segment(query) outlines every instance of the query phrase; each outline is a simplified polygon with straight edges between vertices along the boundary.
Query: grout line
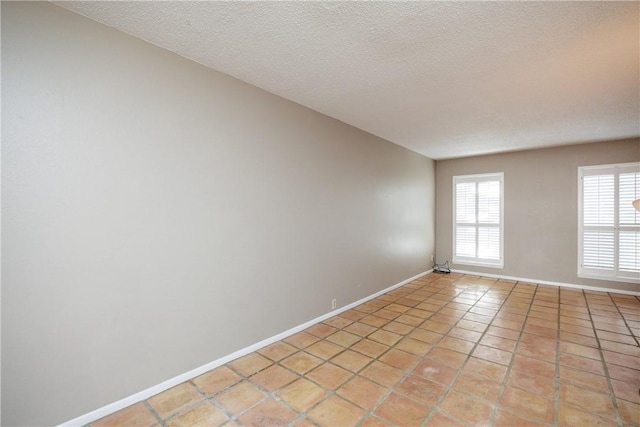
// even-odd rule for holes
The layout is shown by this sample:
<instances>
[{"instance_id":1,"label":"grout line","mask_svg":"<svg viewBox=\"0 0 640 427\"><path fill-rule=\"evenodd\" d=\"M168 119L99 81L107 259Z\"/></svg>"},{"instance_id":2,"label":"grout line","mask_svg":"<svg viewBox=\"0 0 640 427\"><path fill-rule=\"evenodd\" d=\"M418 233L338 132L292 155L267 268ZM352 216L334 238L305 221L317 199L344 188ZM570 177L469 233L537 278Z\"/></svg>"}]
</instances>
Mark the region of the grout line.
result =
<instances>
[{"instance_id":1,"label":"grout line","mask_svg":"<svg viewBox=\"0 0 640 427\"><path fill-rule=\"evenodd\" d=\"M613 387L611 378L609 372L608 364L604 356L604 351L601 345L600 339L597 333L595 322L593 321L590 304L587 298L587 309L589 313L596 340L598 346L598 350L609 390L610 396L614 409L616 420L619 426L622 427L623 425L619 410L616 396ZM610 293L606 293L606 294L619 312L619 310L609 294ZM631 332L626 322L625 321L625 325L629 330ZM623 322L625 317L621 316L623 320Z\"/></svg>"},{"instance_id":2,"label":"grout line","mask_svg":"<svg viewBox=\"0 0 640 427\"><path fill-rule=\"evenodd\" d=\"M555 362L554 395L554 425L558 425L559 421L560 397L560 349L561 335L560 331L561 305L561 292L559 287L558 290L558 302L557 325L556 331L557 335L556 342L556 358Z\"/></svg>"},{"instance_id":3,"label":"grout line","mask_svg":"<svg viewBox=\"0 0 640 427\"><path fill-rule=\"evenodd\" d=\"M155 416L158 422L159 423L164 427L166 426L164 421L163 420L156 411L148 402L147 400L144 400L143 403L146 408Z\"/></svg>"},{"instance_id":4,"label":"grout line","mask_svg":"<svg viewBox=\"0 0 640 427\"><path fill-rule=\"evenodd\" d=\"M495 421L495 417L497 417L498 408L501 407L500 402L506 390L512 368L516 357L517 351L520 346L525 327L527 323L528 317L536 295L539 285L533 284L535 287L533 292L530 296L530 301L528 306L527 313L524 317L525 317L519 332L518 338L516 341L516 345L512 353L512 356L509 364L499 391L495 409L492 417L491 422ZM510 297L520 282L517 282L509 296ZM521 418L529 418L528 414L526 417L522 413Z\"/></svg>"}]
</instances>

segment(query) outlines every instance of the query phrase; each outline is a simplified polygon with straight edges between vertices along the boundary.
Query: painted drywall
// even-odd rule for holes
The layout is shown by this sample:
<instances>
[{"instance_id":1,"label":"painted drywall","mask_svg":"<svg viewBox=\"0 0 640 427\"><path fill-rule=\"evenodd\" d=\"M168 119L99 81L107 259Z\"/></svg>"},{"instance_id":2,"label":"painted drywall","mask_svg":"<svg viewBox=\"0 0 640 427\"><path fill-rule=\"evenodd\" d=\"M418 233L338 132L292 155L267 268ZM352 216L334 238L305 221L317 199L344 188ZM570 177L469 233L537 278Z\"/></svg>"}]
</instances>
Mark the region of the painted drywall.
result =
<instances>
[{"instance_id":1,"label":"painted drywall","mask_svg":"<svg viewBox=\"0 0 640 427\"><path fill-rule=\"evenodd\" d=\"M434 246L435 165L432 160L48 3L2 3L2 422L6 425L49 425L69 420L288 329L329 311L334 297L340 307L429 269Z\"/></svg>"},{"instance_id":2,"label":"painted drywall","mask_svg":"<svg viewBox=\"0 0 640 427\"><path fill-rule=\"evenodd\" d=\"M578 234L578 166L621 163L640 161L640 138L587 144L439 161L436 165L436 257L441 262L452 259L452 216L453 176L481 173L504 172L504 269L484 268L458 264L452 264L454 268L476 272L630 291L640 291L640 285L628 283L577 278Z\"/></svg>"}]
</instances>

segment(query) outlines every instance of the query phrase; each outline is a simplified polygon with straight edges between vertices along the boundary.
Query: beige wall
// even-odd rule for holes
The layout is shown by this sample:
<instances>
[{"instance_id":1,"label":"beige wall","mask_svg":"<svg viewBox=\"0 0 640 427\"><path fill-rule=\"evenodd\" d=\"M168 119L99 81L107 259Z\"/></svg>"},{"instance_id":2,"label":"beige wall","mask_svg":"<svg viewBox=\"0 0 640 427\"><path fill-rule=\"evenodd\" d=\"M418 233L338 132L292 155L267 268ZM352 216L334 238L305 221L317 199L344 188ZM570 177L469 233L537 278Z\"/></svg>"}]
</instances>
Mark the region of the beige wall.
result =
<instances>
[{"instance_id":1,"label":"beige wall","mask_svg":"<svg viewBox=\"0 0 640 427\"><path fill-rule=\"evenodd\" d=\"M434 161L50 4L2 2L2 425L49 425L69 420L329 312L332 298L343 306L429 269L434 246Z\"/></svg>"},{"instance_id":2,"label":"beige wall","mask_svg":"<svg viewBox=\"0 0 640 427\"><path fill-rule=\"evenodd\" d=\"M640 285L628 283L583 279L577 277L578 211L578 166L620 163L640 161L640 139L629 140L595 143L440 161L436 162L436 255L439 262L452 259L452 177L456 175L497 172L504 172L504 248L505 260L503 269L484 268L453 264L454 268L481 273L494 274L572 284L640 291Z\"/></svg>"}]
</instances>

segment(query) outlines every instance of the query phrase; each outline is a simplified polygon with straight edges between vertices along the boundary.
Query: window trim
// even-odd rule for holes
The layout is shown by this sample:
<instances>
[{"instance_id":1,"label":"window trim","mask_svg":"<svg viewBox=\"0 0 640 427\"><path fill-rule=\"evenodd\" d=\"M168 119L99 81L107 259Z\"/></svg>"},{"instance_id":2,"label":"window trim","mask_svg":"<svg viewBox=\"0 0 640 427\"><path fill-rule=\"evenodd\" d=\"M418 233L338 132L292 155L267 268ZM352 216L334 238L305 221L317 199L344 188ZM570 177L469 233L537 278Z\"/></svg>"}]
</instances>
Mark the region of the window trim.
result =
<instances>
[{"instance_id":1,"label":"window trim","mask_svg":"<svg viewBox=\"0 0 640 427\"><path fill-rule=\"evenodd\" d=\"M578 167L578 243L577 276L580 278L602 280L629 283L640 283L640 277L634 277L622 275L618 268L619 234L621 227L619 223L619 173L625 173L624 169L630 172L640 172L640 162L632 162L628 163L581 166ZM585 176L594 175L604 175L607 174L614 174L614 225L610 227L614 230L614 265L613 269L603 269L584 267L583 265L584 245L583 247L584 226L583 185Z\"/></svg>"},{"instance_id":2,"label":"window trim","mask_svg":"<svg viewBox=\"0 0 640 427\"><path fill-rule=\"evenodd\" d=\"M452 219L453 223L452 232L453 239L452 244L452 262L456 264L502 269L504 268L504 172L463 175L457 175L453 176L453 188L452 192L453 198L453 215ZM456 184L460 183L469 182L479 183L485 181L499 181L500 185L500 221L498 226L500 234L499 251L499 260L493 260L456 256L456 233L457 227ZM477 231L478 223L475 224Z\"/></svg>"}]
</instances>

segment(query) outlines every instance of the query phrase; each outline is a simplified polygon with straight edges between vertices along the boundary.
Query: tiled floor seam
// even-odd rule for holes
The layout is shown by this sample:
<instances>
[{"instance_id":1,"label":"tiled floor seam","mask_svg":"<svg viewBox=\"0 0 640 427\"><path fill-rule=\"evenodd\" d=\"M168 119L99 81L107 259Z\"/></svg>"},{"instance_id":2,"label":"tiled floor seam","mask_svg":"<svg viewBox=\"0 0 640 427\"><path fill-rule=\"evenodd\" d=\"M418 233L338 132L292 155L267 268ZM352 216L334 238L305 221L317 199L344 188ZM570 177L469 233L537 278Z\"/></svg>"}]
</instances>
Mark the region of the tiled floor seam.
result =
<instances>
[{"instance_id":1,"label":"tiled floor seam","mask_svg":"<svg viewBox=\"0 0 640 427\"><path fill-rule=\"evenodd\" d=\"M606 293L609 297L613 304L628 330L631 336L635 341L636 345L640 347L640 338L635 336L630 326L629 325L627 320L623 313L620 309L618 305L615 301L611 295L611 293ZM599 339L598 342L599 344Z\"/></svg>"},{"instance_id":2,"label":"tiled floor seam","mask_svg":"<svg viewBox=\"0 0 640 427\"><path fill-rule=\"evenodd\" d=\"M389 386L383 385L388 390L372 407L366 414L360 422L360 424L364 422L368 417L374 417L379 418L375 413L379 406L386 401L387 398L393 393L399 393L394 389L408 377L414 371L407 369L405 373L393 386ZM416 326L408 325L413 327L412 329L403 335L403 339L406 338L417 329L420 327ZM370 363L370 364L377 360L396 347L394 346L389 346L389 349L380 355ZM398 300L396 298L394 301L389 303L390 304L394 303ZM421 361L426 356L421 356ZM360 372L367 368L363 367ZM385 362L379 361L383 364ZM402 395L409 398L409 396ZM384 329L382 327L378 329ZM425 322L428 318L424 320ZM398 341L399 343L402 339ZM429 284L427 283L425 286Z\"/></svg>"},{"instance_id":3,"label":"tiled floor seam","mask_svg":"<svg viewBox=\"0 0 640 427\"><path fill-rule=\"evenodd\" d=\"M535 285L536 287L533 293L531 294L529 306L527 310L527 313L520 329L516 345L512 353L512 356L499 391L494 410L490 419L490 425L493 425L498 412L502 407L500 403L503 397L509 381L509 377L511 373L512 367L516 357L517 351L520 346L525 327L527 323L528 318L539 285ZM519 413L516 414L520 417L530 419L527 415ZM505 300L505 303L508 299L508 296ZM519 281L514 288L515 289ZM514 292L512 291L510 295Z\"/></svg>"},{"instance_id":4,"label":"tiled floor seam","mask_svg":"<svg viewBox=\"0 0 640 427\"><path fill-rule=\"evenodd\" d=\"M615 394L609 373L609 367L607 362L604 356L604 352L601 345L600 339L596 331L596 325L593 320L592 315L589 299L585 297L587 305L587 309L589 313L590 321L591 322L598 347L597 349L600 356L600 360L602 364L610 395L614 409L617 423L619 427L623 427L624 424L621 417L617 401L617 397ZM613 303L616 308L618 307L607 292L606 294ZM627 326L630 332L632 331Z\"/></svg>"},{"instance_id":5,"label":"tiled floor seam","mask_svg":"<svg viewBox=\"0 0 640 427\"><path fill-rule=\"evenodd\" d=\"M152 413L157 420L159 424L163 427L167 427L166 426L163 420L155 410L147 401L148 400L144 400L143 402L142 400L143 405Z\"/></svg>"},{"instance_id":6,"label":"tiled floor seam","mask_svg":"<svg viewBox=\"0 0 640 427\"><path fill-rule=\"evenodd\" d=\"M461 366L457 369L456 373L445 389L445 391L439 398L427 417L422 422L421 426L426 426L434 415L439 412L440 406L452 389L455 383L462 372L473 352L487 332L490 324L489 324L470 350ZM438 342L434 346L443 341L448 334L464 317L463 315L457 322L453 324ZM478 301L483 297L480 297L476 301L465 313L469 313L472 308L477 305ZM461 421L466 424L466 421L460 419L450 414L446 414L457 421ZM488 290L483 293L483 296L487 295ZM427 358L428 354L423 358ZM503 302L500 307L505 303Z\"/></svg>"},{"instance_id":7,"label":"tiled floor seam","mask_svg":"<svg viewBox=\"0 0 640 427\"><path fill-rule=\"evenodd\" d=\"M465 359L463 363L457 371L456 374L443 394L438 401L427 419L422 423L423 427L438 410L440 406L457 380L475 350L485 336L495 320L498 314L515 290L518 282L514 283L509 292L505 297L493 316L492 320L488 323L481 335L477 340ZM489 424L492 425L497 415L498 407L499 409L502 390L495 403L483 400L493 408L492 413L489 420ZM504 389L508 380L508 376L513 359L515 355L515 349L514 349L508 370L505 375L501 388ZM466 421L456 417L452 414L447 415L459 422L467 423ZM467 314L482 298L481 296L467 311ZM449 331L464 318L464 316L449 329ZM520 334L522 334L525 323L523 323ZM531 307L533 300L533 295L532 300L528 307ZM488 290L483 293L484 297L488 292ZM478 398L476 395L472 398ZM467 394L463 391L460 392Z\"/></svg>"},{"instance_id":8,"label":"tiled floor seam","mask_svg":"<svg viewBox=\"0 0 640 427\"><path fill-rule=\"evenodd\" d=\"M560 331L561 313L561 305L562 299L561 290L562 289L558 288L558 312L556 317L557 325L556 334L557 332L556 345L555 372L554 385L554 425L558 425L559 421L560 401L560 349L561 335Z\"/></svg>"}]
</instances>

